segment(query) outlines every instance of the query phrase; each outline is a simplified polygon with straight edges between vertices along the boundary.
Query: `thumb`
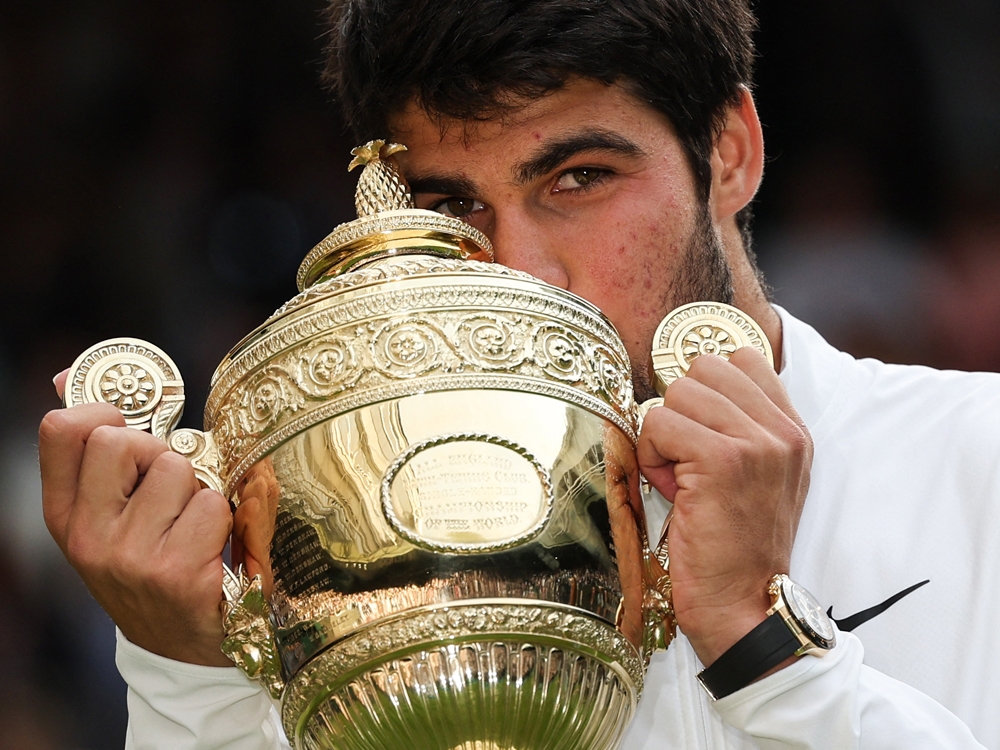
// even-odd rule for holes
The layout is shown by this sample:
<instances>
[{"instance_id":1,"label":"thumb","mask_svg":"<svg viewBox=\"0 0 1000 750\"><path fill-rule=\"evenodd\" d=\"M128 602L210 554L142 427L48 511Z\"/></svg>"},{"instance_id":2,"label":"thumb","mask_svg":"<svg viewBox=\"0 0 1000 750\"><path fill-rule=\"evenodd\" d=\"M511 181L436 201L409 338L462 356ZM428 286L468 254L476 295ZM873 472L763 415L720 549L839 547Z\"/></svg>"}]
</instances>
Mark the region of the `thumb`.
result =
<instances>
[{"instance_id":1,"label":"thumb","mask_svg":"<svg viewBox=\"0 0 1000 750\"><path fill-rule=\"evenodd\" d=\"M69 372L69 367L56 375L53 379L53 383L57 394L60 399L64 399L65 387Z\"/></svg>"}]
</instances>

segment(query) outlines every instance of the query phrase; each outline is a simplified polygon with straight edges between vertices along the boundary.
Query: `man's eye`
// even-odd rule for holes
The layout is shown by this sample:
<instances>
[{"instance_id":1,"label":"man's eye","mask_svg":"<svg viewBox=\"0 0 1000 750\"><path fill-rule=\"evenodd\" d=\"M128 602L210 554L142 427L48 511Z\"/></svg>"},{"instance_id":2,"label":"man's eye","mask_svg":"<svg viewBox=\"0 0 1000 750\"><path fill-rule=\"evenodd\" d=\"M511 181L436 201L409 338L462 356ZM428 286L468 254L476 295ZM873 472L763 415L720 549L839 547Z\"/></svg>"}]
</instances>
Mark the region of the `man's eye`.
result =
<instances>
[{"instance_id":1,"label":"man's eye","mask_svg":"<svg viewBox=\"0 0 1000 750\"><path fill-rule=\"evenodd\" d=\"M555 186L556 191L564 190L583 189L587 188L601 181L608 174L607 170L592 168L581 168L568 171L562 174L559 178Z\"/></svg>"},{"instance_id":2,"label":"man's eye","mask_svg":"<svg viewBox=\"0 0 1000 750\"><path fill-rule=\"evenodd\" d=\"M465 218L477 211L484 210L485 206L482 202L470 198L458 197L452 197L441 201L433 206L431 210L433 210L448 216L456 218Z\"/></svg>"}]
</instances>

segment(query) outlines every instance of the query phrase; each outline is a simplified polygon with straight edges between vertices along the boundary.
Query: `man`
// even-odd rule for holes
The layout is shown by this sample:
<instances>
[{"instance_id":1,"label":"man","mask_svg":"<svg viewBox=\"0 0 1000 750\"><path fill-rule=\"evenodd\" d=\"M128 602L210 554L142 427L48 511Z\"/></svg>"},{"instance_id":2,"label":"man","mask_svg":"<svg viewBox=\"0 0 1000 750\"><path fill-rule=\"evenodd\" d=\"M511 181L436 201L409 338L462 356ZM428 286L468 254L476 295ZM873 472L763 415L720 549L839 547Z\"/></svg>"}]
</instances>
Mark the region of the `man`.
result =
<instances>
[{"instance_id":1,"label":"man","mask_svg":"<svg viewBox=\"0 0 1000 750\"><path fill-rule=\"evenodd\" d=\"M597 303L619 329L632 360L638 398L651 397L649 350L655 325L676 305L705 298L734 303L760 322L772 343L780 376L749 349L729 361L703 356L646 419L637 450L643 473L674 507L669 537L675 609L681 637L652 663L645 694L623 747L975 747L1000 744L1000 729L989 695L1000 695L1000 664L991 637L1000 594L984 572L997 561L1000 496L1000 378L861 363L828 347L810 328L769 305L750 253L747 210L762 177L763 139L750 92L753 20L743 0L490 0L472 5L446 0L355 1L334 3L330 77L360 138L388 135L410 148L398 158L419 206L461 217L490 236L500 261ZM119 665L130 686L131 747L268 747L282 741L267 699L219 655L221 554L232 525L225 498L197 487L189 465L152 437L126 430L112 407L91 406L50 413L42 424L40 440L46 519L51 532L120 628ZM858 637L846 632L826 656L790 657L713 703L695 677L766 620L771 576L789 572L842 615L870 607L926 578L931 583L865 624ZM663 502L648 509L661 522Z\"/></svg>"}]
</instances>

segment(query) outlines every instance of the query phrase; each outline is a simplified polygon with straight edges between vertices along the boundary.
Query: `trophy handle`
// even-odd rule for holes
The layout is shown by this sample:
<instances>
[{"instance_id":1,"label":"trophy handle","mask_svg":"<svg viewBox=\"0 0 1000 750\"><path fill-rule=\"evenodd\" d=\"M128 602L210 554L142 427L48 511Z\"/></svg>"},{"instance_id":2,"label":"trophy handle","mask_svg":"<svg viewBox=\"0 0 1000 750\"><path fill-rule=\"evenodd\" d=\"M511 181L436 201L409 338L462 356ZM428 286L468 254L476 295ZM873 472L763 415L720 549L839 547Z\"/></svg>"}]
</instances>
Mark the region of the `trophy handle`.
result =
<instances>
[{"instance_id":1,"label":"trophy handle","mask_svg":"<svg viewBox=\"0 0 1000 750\"><path fill-rule=\"evenodd\" d=\"M259 681L274 699L280 699L285 685L277 652L275 637L268 616L268 603L263 591L261 577L257 574L251 581L247 577L241 564L234 573L228 566L224 565L223 589L225 600L222 604L225 638L221 647L224 654L251 679Z\"/></svg>"},{"instance_id":2,"label":"trophy handle","mask_svg":"<svg viewBox=\"0 0 1000 750\"><path fill-rule=\"evenodd\" d=\"M221 465L212 433L191 429L173 429L182 415L184 404L183 382L174 362L159 348L143 340L132 338L115 338L98 343L80 355L69 370L63 400L66 407L89 403L110 403L121 411L128 427L148 431L165 442L171 450L188 458L200 483L223 494L224 487L220 475ZM240 565L235 573L224 563L222 610L225 630L222 651L251 678L259 680L276 699L284 686L260 577L248 580Z\"/></svg>"},{"instance_id":3,"label":"trophy handle","mask_svg":"<svg viewBox=\"0 0 1000 750\"><path fill-rule=\"evenodd\" d=\"M645 617L644 648L647 658L655 650L666 650L676 635L676 623L672 602L672 586L669 574L668 532L672 511L668 515L658 543L646 555L647 576L649 583L643 602Z\"/></svg>"}]
</instances>

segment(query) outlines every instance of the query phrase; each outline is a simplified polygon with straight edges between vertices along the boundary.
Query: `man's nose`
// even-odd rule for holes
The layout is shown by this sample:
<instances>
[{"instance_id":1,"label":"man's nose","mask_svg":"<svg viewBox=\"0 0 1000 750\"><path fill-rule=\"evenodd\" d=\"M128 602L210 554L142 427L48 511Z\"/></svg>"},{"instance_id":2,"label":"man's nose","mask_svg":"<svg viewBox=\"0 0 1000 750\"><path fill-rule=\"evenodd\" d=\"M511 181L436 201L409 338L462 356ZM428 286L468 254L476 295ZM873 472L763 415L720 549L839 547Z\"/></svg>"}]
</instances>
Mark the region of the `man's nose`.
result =
<instances>
[{"instance_id":1,"label":"man's nose","mask_svg":"<svg viewBox=\"0 0 1000 750\"><path fill-rule=\"evenodd\" d=\"M569 276L566 268L562 262L558 237L552 236L545 226L529 215L519 212L507 212L503 215L497 214L491 238L494 245L496 262L511 268L526 272L543 281L563 289L569 289Z\"/></svg>"}]
</instances>

